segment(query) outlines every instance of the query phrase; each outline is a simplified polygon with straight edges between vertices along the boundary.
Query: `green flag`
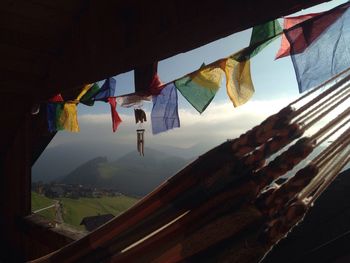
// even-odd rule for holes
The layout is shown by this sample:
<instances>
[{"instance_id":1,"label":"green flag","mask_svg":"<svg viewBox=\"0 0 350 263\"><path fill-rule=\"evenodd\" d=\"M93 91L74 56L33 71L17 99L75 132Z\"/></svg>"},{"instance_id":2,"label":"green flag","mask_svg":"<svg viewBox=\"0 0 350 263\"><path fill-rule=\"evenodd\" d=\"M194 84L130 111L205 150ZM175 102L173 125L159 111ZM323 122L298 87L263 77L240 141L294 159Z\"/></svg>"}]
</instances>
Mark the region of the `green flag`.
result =
<instances>
[{"instance_id":1,"label":"green flag","mask_svg":"<svg viewBox=\"0 0 350 263\"><path fill-rule=\"evenodd\" d=\"M279 36L281 35L283 31L278 21L274 20L261 25L255 26L253 29L249 46L234 54L232 58L240 62L248 60L256 55L263 49Z\"/></svg>"},{"instance_id":2,"label":"green flag","mask_svg":"<svg viewBox=\"0 0 350 263\"><path fill-rule=\"evenodd\" d=\"M94 104L94 96L99 92L100 88L98 84L96 83L94 83L92 87L81 97L80 102L88 106L93 106Z\"/></svg>"},{"instance_id":3,"label":"green flag","mask_svg":"<svg viewBox=\"0 0 350 263\"><path fill-rule=\"evenodd\" d=\"M204 111L213 99L217 91L220 87L223 77L224 73L219 65L206 66L202 65L202 67L196 72L188 75L180 79L175 81L175 86L193 107L200 113Z\"/></svg>"}]
</instances>

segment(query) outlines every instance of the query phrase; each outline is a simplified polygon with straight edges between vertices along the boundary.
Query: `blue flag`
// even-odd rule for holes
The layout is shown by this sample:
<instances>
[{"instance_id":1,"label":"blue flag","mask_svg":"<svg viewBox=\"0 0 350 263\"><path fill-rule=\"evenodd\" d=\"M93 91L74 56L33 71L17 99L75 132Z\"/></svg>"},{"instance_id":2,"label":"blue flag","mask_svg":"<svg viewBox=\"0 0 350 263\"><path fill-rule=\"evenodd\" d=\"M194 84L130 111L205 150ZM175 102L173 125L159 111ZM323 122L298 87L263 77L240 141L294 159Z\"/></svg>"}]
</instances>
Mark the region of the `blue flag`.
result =
<instances>
[{"instance_id":1,"label":"blue flag","mask_svg":"<svg viewBox=\"0 0 350 263\"><path fill-rule=\"evenodd\" d=\"M170 83L162 89L160 94L156 96L153 96L153 106L151 114L152 130L153 134L161 133L173 128L180 127L180 124L178 112L178 102L177 91L174 83Z\"/></svg>"},{"instance_id":2,"label":"blue flag","mask_svg":"<svg viewBox=\"0 0 350 263\"><path fill-rule=\"evenodd\" d=\"M319 85L350 67L350 50L349 46L350 40L350 8L349 10L350 3L346 3L327 12L325 12L285 31L286 36L291 46L291 55L298 83L300 93Z\"/></svg>"},{"instance_id":3,"label":"blue flag","mask_svg":"<svg viewBox=\"0 0 350 263\"><path fill-rule=\"evenodd\" d=\"M113 78L107 78L104 83L100 89L94 97L94 100L101 100L107 102L109 97L113 97L115 92L116 86L116 80Z\"/></svg>"},{"instance_id":4,"label":"blue flag","mask_svg":"<svg viewBox=\"0 0 350 263\"><path fill-rule=\"evenodd\" d=\"M50 132L54 132L57 131L56 126L56 105L53 103L48 103L47 106L47 112L48 128Z\"/></svg>"}]
</instances>

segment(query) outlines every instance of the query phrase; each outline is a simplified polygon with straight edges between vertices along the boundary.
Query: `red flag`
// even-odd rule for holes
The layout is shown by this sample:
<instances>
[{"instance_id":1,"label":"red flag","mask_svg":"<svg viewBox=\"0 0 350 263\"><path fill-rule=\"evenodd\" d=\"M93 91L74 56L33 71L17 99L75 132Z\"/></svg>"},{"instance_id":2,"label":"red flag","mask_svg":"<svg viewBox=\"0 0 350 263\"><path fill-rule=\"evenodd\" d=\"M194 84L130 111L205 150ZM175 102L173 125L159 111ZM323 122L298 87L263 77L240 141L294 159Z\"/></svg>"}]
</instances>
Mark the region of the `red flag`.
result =
<instances>
[{"instance_id":1,"label":"red flag","mask_svg":"<svg viewBox=\"0 0 350 263\"><path fill-rule=\"evenodd\" d=\"M109 103L111 108L112 123L113 131L114 132L116 131L119 125L122 121L118 114L116 110L116 98L114 97L109 97L108 100Z\"/></svg>"},{"instance_id":2,"label":"red flag","mask_svg":"<svg viewBox=\"0 0 350 263\"><path fill-rule=\"evenodd\" d=\"M284 18L284 24L283 26L284 30L288 29L311 18L320 14L322 13L312 13L310 14L293 17L288 17ZM281 45L276 55L275 59L278 59L290 55L290 44L285 35L284 33L282 36L281 43Z\"/></svg>"},{"instance_id":3,"label":"red flag","mask_svg":"<svg viewBox=\"0 0 350 263\"><path fill-rule=\"evenodd\" d=\"M60 93L56 95L48 100L50 102L63 102L64 101Z\"/></svg>"},{"instance_id":4,"label":"red flag","mask_svg":"<svg viewBox=\"0 0 350 263\"><path fill-rule=\"evenodd\" d=\"M149 89L151 95L159 95L161 91L164 86L159 77L157 73L156 73L153 78L151 83Z\"/></svg>"}]
</instances>

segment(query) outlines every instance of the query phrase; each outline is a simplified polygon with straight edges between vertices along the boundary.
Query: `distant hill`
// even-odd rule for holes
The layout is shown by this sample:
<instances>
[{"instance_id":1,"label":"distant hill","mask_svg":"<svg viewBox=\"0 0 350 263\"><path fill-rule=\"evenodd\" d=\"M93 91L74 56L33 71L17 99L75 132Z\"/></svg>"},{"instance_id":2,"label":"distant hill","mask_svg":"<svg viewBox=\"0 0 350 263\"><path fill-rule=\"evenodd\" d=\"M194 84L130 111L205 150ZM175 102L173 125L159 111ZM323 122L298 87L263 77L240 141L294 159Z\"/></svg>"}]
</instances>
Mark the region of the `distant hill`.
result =
<instances>
[{"instance_id":1,"label":"distant hill","mask_svg":"<svg viewBox=\"0 0 350 263\"><path fill-rule=\"evenodd\" d=\"M114 161L128 153L136 149L136 145L131 145L109 142L105 142L102 140L92 141L86 144L79 142L74 142L67 144L54 146L47 148L32 167L32 180L37 181L50 182L55 180L58 181L64 176L71 172L79 166L98 156L106 156L110 161ZM185 159L192 159L204 153L215 145L204 144L196 145L186 149L163 145L154 144L151 148L171 156L176 156ZM149 158L146 148L146 154L144 158Z\"/></svg>"},{"instance_id":2,"label":"distant hill","mask_svg":"<svg viewBox=\"0 0 350 263\"><path fill-rule=\"evenodd\" d=\"M59 145L47 148L32 167L32 180L37 181L50 182L54 180L58 180L62 177L69 173L74 169L97 156L105 156L110 159L113 158L114 160L133 150L135 146L119 144L118 145L108 142L95 141L93 140L86 144L75 142L69 144Z\"/></svg>"},{"instance_id":3,"label":"distant hill","mask_svg":"<svg viewBox=\"0 0 350 263\"><path fill-rule=\"evenodd\" d=\"M147 148L145 150L145 156L141 156L135 151L128 154L112 162L108 162L107 157L97 157L81 165L61 179L61 183L82 184L90 187L107 188L113 188L126 195L139 196L144 196L164 181L173 175L187 164L189 161L185 159L167 154L159 151Z\"/></svg>"}]
</instances>

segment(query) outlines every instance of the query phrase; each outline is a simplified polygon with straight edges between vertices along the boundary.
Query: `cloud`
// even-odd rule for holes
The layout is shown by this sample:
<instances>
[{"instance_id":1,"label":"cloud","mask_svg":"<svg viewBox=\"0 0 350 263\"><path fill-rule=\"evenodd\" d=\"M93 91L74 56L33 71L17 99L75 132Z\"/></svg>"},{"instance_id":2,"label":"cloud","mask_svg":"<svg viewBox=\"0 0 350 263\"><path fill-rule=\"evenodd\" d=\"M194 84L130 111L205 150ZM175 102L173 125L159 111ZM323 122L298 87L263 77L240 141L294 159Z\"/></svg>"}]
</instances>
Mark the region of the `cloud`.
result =
<instances>
[{"instance_id":1,"label":"cloud","mask_svg":"<svg viewBox=\"0 0 350 263\"><path fill-rule=\"evenodd\" d=\"M231 103L212 103L204 113L200 115L194 109L180 109L179 112L181 127L167 132L152 136L150 118L150 113L147 112L148 121L143 126L135 124L133 115L119 114L123 121L115 134L111 129L111 118L110 113L96 114L85 114L79 116L80 133L76 134L65 132L58 133L52 142L51 146L73 142L89 143L90 140L99 141L108 141L112 143L136 144L136 129L143 127L146 131L145 136L145 141L147 146L152 147L152 144L159 144L185 148L200 144L206 144L214 146L228 139L234 138L263 121L268 116L275 113L291 101L283 98L278 100L260 101L251 101L235 109Z\"/></svg>"}]
</instances>

